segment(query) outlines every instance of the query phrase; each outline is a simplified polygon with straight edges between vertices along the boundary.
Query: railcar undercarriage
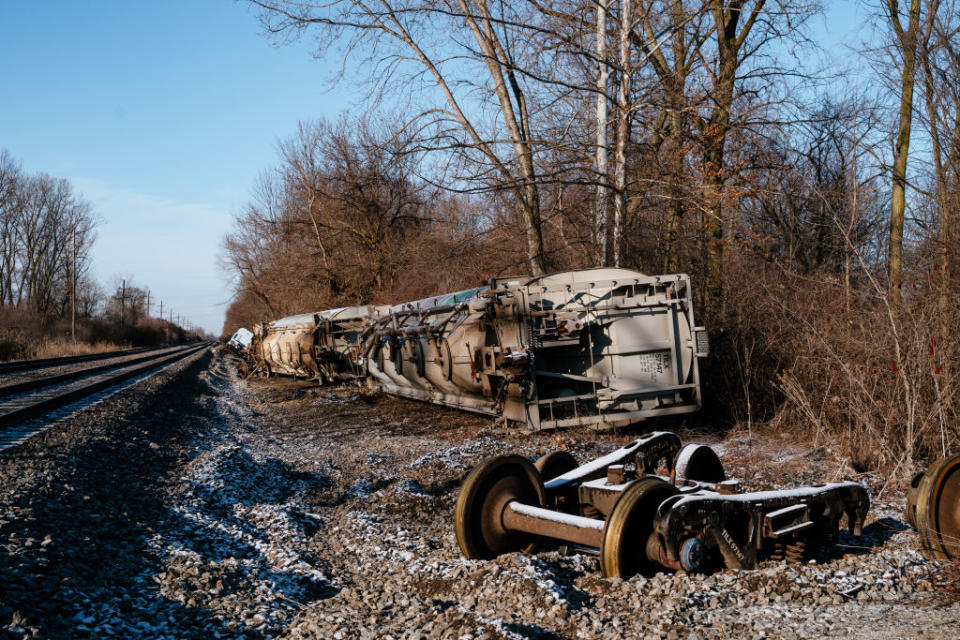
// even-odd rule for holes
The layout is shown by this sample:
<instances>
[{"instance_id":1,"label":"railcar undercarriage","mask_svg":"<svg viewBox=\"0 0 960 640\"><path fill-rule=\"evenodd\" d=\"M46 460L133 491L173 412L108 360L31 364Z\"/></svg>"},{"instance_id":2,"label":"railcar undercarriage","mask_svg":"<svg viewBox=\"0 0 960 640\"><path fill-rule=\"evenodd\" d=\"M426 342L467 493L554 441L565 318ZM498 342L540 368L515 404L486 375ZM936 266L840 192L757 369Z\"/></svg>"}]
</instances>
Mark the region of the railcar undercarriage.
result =
<instances>
[{"instance_id":1,"label":"railcar undercarriage","mask_svg":"<svg viewBox=\"0 0 960 640\"><path fill-rule=\"evenodd\" d=\"M751 569L764 559L799 561L813 556L821 547L835 542L842 519L851 532L859 536L870 504L867 491L852 481L779 491L741 492L739 482L726 479L722 464L711 448L693 443L682 447L679 438L671 432L655 432L603 457L579 466L565 451L548 454L533 464L519 455L497 456L479 465L466 478L457 501L455 516L456 537L462 553L469 558L491 558L503 553L530 549L539 540L553 540L599 555L601 574L611 577L670 570L693 572L719 567Z\"/></svg>"}]
</instances>

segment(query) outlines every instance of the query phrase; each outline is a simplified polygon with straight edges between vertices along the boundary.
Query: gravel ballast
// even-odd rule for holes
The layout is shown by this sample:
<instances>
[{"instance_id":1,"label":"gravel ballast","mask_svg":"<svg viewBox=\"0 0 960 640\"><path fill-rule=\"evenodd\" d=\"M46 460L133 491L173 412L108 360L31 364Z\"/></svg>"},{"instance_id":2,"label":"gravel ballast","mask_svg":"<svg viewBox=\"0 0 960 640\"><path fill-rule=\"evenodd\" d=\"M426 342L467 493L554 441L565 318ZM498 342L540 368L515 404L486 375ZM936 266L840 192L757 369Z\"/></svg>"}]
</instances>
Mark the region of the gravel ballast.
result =
<instances>
[{"instance_id":1,"label":"gravel ballast","mask_svg":"<svg viewBox=\"0 0 960 640\"><path fill-rule=\"evenodd\" d=\"M600 578L595 556L563 554L548 544L532 555L509 554L490 561L465 561L455 545L452 517L458 486L469 469L488 456L509 452L534 457L563 446L584 462L622 445L630 436L573 433L525 435L501 431L486 418L365 392L353 387L319 388L288 379L242 380L236 374L237 359L211 351L173 367L77 415L0 458L0 629L8 638L453 638L464 640L503 638L957 638L960 620L953 567L930 562L918 552L916 533L902 521L903 492L882 488L877 477L849 476L870 486L874 503L863 538L845 537L830 553L806 565L766 563L755 571L721 571L710 575L662 574L625 580ZM845 478L828 453L767 438L742 435L714 443L729 472L752 490Z\"/></svg>"}]
</instances>

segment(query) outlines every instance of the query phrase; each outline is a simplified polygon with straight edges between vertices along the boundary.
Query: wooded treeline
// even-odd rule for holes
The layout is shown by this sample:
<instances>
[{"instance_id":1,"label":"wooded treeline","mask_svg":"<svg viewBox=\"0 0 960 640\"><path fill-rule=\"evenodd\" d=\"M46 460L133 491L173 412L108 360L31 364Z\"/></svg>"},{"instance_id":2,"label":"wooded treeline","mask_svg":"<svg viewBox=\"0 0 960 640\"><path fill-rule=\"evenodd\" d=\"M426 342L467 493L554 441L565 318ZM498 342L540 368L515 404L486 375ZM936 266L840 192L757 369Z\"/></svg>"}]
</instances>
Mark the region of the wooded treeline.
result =
<instances>
[{"instance_id":1,"label":"wooded treeline","mask_svg":"<svg viewBox=\"0 0 960 640\"><path fill-rule=\"evenodd\" d=\"M173 323L149 317L146 306L147 291L130 283L117 282L116 295L106 295L89 272L98 221L91 206L67 180L40 173L27 173L7 150L0 150L0 360L60 355L96 347L100 350L126 345L150 345L184 341L195 337ZM74 277L76 281L74 335L80 344L71 340L71 317Z\"/></svg>"},{"instance_id":2,"label":"wooded treeline","mask_svg":"<svg viewBox=\"0 0 960 640\"><path fill-rule=\"evenodd\" d=\"M305 123L280 146L280 166L267 173L225 244L224 263L237 279L237 294L224 330L292 313L347 304L393 302L476 284L485 275L540 272L614 264L649 272L690 272L698 289L699 313L713 336L714 354L704 379L710 424L764 424L808 432L856 468L912 469L918 456L933 456L957 445L958 270L956 221L960 205L960 6L956 0L885 0L861 5L877 26L870 45L849 53L849 68L815 68L822 43L811 41L809 25L822 8L808 0L625 0L492 2L484 0L295 2L251 0L276 38L309 38L339 81L368 88L366 108L337 122Z\"/></svg>"},{"instance_id":3,"label":"wooded treeline","mask_svg":"<svg viewBox=\"0 0 960 640\"><path fill-rule=\"evenodd\" d=\"M79 282L87 283L91 248L94 238L95 221L90 204L76 193L68 181L43 174L27 174L5 149L0 154L0 307L32 312L45 319L69 315L74 246L76 247L76 275ZM79 301L82 308L90 306L88 287L83 284L84 300Z\"/></svg>"}]
</instances>

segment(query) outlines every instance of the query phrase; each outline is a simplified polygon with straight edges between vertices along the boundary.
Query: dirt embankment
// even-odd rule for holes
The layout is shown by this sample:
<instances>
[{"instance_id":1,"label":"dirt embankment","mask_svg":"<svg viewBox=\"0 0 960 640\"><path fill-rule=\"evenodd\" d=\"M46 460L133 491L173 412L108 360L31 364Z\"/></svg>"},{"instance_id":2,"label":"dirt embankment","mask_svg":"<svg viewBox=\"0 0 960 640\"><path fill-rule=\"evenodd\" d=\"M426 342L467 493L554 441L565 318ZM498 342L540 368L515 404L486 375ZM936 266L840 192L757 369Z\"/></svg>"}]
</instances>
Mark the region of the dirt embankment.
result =
<instances>
[{"instance_id":1,"label":"dirt embankment","mask_svg":"<svg viewBox=\"0 0 960 640\"><path fill-rule=\"evenodd\" d=\"M182 365L77 416L0 461L0 623L9 637L240 638L735 638L766 637L953 638L960 622L960 606L934 587L946 573L915 551L916 536L901 520L903 494L889 491L878 499L863 539L850 538L815 565L765 565L756 571L609 580L600 579L594 557L562 554L548 545L535 555L510 554L491 561L464 561L456 547L451 519L458 485L468 470L487 456L509 451L532 457L565 446L582 461L616 448L630 436L565 433L554 435L502 434L486 418L383 396L369 396L354 388L320 389L285 379L240 381L231 358L216 353ZM824 452L767 439L742 436L716 443L729 472L754 489L833 479L833 460Z\"/></svg>"}]
</instances>

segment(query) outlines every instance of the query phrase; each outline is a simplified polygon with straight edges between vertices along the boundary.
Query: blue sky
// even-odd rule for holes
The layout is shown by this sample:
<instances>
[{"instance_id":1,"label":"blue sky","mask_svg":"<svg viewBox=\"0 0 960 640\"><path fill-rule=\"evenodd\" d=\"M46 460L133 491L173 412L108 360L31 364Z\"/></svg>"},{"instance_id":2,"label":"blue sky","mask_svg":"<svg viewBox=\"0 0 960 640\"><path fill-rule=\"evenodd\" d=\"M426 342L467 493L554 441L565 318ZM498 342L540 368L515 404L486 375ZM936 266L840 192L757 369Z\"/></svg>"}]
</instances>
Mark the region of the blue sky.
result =
<instances>
[{"instance_id":1,"label":"blue sky","mask_svg":"<svg viewBox=\"0 0 960 640\"><path fill-rule=\"evenodd\" d=\"M144 2L88 1L0 2L0 143L30 171L41 171L69 179L93 205L101 220L94 258L95 275L107 288L115 277L132 276L139 285L151 288L153 299L212 332L219 333L231 288L215 263L221 237L229 230L232 216L246 201L258 173L275 163L275 141L292 133L298 120L335 115L348 106L351 97L324 92L325 69L302 43L273 48L247 5L224 0Z\"/></svg>"},{"instance_id":2,"label":"blue sky","mask_svg":"<svg viewBox=\"0 0 960 640\"><path fill-rule=\"evenodd\" d=\"M273 47L248 5L230 0L169 0L162 2L107 0L0 2L0 143L31 172L42 171L70 180L93 205L101 221L94 253L94 274L106 288L118 278L132 276L137 285L151 289L153 300L218 335L232 290L216 263L222 236L230 230L232 215L243 207L259 172L276 164L276 141L293 133L298 121L322 117L335 118L359 97L343 88L326 92L329 67L311 56L307 42ZM855 3L850 0L827 0L830 17L811 26L840 40L857 25Z\"/></svg>"}]
</instances>

